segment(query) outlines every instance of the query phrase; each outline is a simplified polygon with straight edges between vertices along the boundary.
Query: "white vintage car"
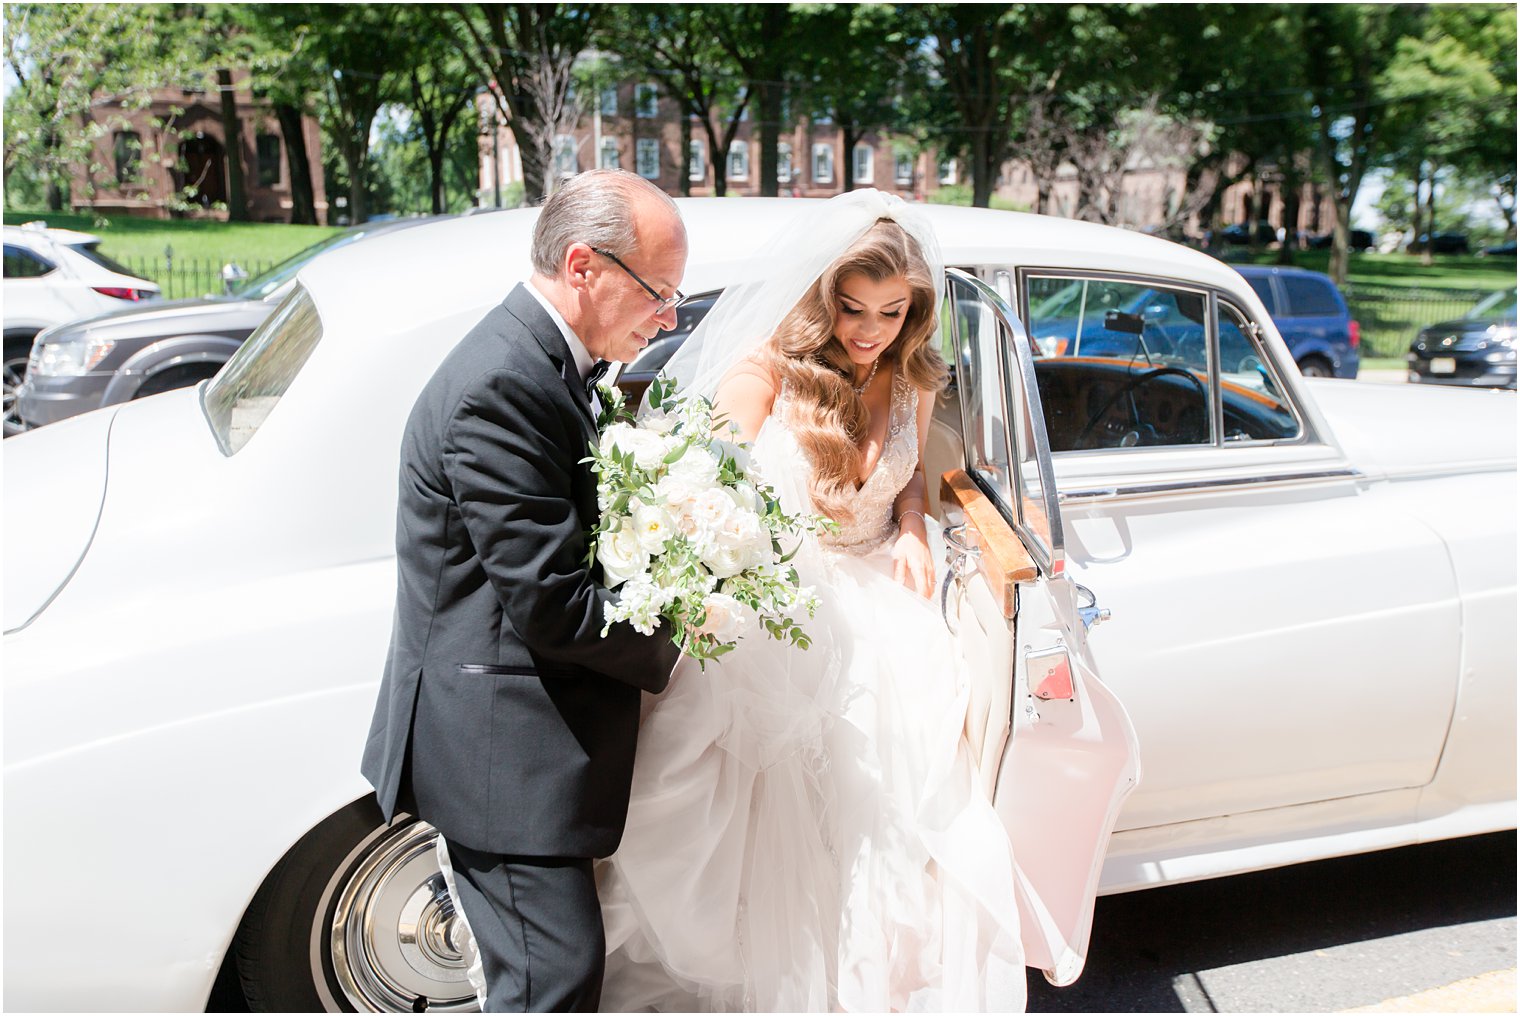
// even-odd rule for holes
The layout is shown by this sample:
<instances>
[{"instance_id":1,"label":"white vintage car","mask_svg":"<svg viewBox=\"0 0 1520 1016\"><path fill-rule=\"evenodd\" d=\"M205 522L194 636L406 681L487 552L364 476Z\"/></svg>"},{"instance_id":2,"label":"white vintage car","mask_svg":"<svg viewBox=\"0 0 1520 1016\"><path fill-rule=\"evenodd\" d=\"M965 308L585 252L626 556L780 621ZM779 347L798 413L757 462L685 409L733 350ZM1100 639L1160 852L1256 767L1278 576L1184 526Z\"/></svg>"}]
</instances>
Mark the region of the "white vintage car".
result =
<instances>
[{"instance_id":1,"label":"white vintage car","mask_svg":"<svg viewBox=\"0 0 1520 1016\"><path fill-rule=\"evenodd\" d=\"M942 608L980 675L974 738L1029 877L1030 962L1063 984L1080 972L1093 896L1516 826L1515 400L1511 395L1302 380L1257 296L1228 265L1156 238L1058 219L974 209L929 207L951 269L943 337L958 380L939 405L928 468L945 479L935 511L964 519ZM216 980L241 986L254 1010L467 1009L458 927L441 889L424 824L383 825L358 767L388 640L393 594L397 454L415 394L451 346L526 272L531 209L422 227L331 254L304 269L297 289L213 381L15 437L5 443L4 1005L11 1009L203 1010ZM712 295L733 280L744 256L805 204L782 200L684 201L692 244L686 292ZM627 377L646 377L679 337L652 345Z\"/></svg>"}]
</instances>

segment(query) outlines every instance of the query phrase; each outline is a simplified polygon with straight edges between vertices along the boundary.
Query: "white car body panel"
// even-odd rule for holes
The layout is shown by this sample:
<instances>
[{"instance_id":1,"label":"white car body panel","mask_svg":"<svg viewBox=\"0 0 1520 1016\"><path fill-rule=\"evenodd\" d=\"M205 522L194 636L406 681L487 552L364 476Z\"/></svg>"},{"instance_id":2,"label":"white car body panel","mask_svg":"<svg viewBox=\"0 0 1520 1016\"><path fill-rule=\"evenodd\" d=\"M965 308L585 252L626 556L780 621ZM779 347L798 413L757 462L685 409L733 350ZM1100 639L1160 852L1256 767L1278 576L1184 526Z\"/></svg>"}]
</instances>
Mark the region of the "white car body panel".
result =
<instances>
[{"instance_id":1,"label":"white car body panel","mask_svg":"<svg viewBox=\"0 0 1520 1016\"><path fill-rule=\"evenodd\" d=\"M325 335L279 405L236 456L222 456L192 388L121 406L7 440L5 798L6 1007L201 1010L247 903L283 852L325 817L370 791L357 770L388 640L393 593L397 451L411 401L444 354L527 270L527 239L535 212L464 218L373 239L314 261L300 276L321 312ZM1251 289L1226 264L1153 238L1062 219L930 206L947 264L1051 266L1179 277L1226 290L1265 327L1267 346L1317 440L1285 445L1056 455L1059 487L1080 494L1065 505L1070 577L1092 587L1114 619L1089 634L1103 678L1135 720L1145 772L1111 843L1102 888L1115 891L1515 826L1515 416L1513 395L1442 391L1441 433L1421 434L1411 405L1339 382L1304 384ZM49 480L40 459L101 457L110 420L109 482L90 549L45 610L26 623L58 571L27 573L48 514L23 501ZM693 251L684 291L716 290L800 203L783 200L683 201ZM1338 474L1221 491L1112 498L1091 492L1120 484L1297 473ZM1275 675L1240 658L1287 644L1299 672ZM83 920L104 948L85 966L56 943L76 940ZM1254 683L1218 722L1220 688L1255 677ZM76 535L89 512L71 504L55 524ZM1328 579L1314 565L1344 553L1357 563ZM1463 419L1455 462L1439 445ZM407 284L379 298L374 280L398 276ZM1198 772L1199 745L1211 754L1211 772ZM1335 800L1316 799L1316 780L1331 786Z\"/></svg>"}]
</instances>

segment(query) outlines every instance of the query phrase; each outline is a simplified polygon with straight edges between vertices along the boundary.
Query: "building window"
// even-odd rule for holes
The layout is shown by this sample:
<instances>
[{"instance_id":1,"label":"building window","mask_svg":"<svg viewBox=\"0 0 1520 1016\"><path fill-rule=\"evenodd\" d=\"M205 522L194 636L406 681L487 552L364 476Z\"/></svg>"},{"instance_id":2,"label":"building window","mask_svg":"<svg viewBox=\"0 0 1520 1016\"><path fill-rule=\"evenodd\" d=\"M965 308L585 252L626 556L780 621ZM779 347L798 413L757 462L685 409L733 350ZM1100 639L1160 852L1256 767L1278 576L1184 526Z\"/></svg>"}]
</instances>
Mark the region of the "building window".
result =
<instances>
[{"instance_id":1,"label":"building window","mask_svg":"<svg viewBox=\"0 0 1520 1016\"><path fill-rule=\"evenodd\" d=\"M777 180L781 183L790 183L792 176L792 145L787 142L778 142L777 149Z\"/></svg>"},{"instance_id":2,"label":"building window","mask_svg":"<svg viewBox=\"0 0 1520 1016\"><path fill-rule=\"evenodd\" d=\"M257 135L256 144L257 178L259 186L268 187L278 186L281 179L281 140L278 135L265 133Z\"/></svg>"},{"instance_id":3,"label":"building window","mask_svg":"<svg viewBox=\"0 0 1520 1016\"><path fill-rule=\"evenodd\" d=\"M637 140L636 155L636 168L639 175L647 179L657 179L660 175L660 158L659 143L658 139L642 138Z\"/></svg>"},{"instance_id":4,"label":"building window","mask_svg":"<svg viewBox=\"0 0 1520 1016\"><path fill-rule=\"evenodd\" d=\"M853 181L858 184L868 184L874 182L874 152L870 146L863 144L857 144L853 150Z\"/></svg>"},{"instance_id":5,"label":"building window","mask_svg":"<svg viewBox=\"0 0 1520 1016\"><path fill-rule=\"evenodd\" d=\"M646 83L635 85L635 109L637 117L649 119L656 118L658 114L658 93L655 85Z\"/></svg>"},{"instance_id":6,"label":"building window","mask_svg":"<svg viewBox=\"0 0 1520 1016\"><path fill-rule=\"evenodd\" d=\"M555 153L555 175L559 177L566 177L575 175L578 170L577 147L574 136L566 134L561 134L556 136Z\"/></svg>"},{"instance_id":7,"label":"building window","mask_svg":"<svg viewBox=\"0 0 1520 1016\"><path fill-rule=\"evenodd\" d=\"M620 160L619 151L616 139L612 138L603 138L600 144L599 165L603 168L610 168L615 169L620 168Z\"/></svg>"},{"instance_id":8,"label":"building window","mask_svg":"<svg viewBox=\"0 0 1520 1016\"><path fill-rule=\"evenodd\" d=\"M832 145L827 143L815 143L812 149L813 179L814 183L829 183L833 181L834 175L834 153Z\"/></svg>"},{"instance_id":9,"label":"building window","mask_svg":"<svg viewBox=\"0 0 1520 1016\"><path fill-rule=\"evenodd\" d=\"M113 151L116 177L118 185L134 182L140 173L141 139L136 131L118 131L114 137Z\"/></svg>"},{"instance_id":10,"label":"building window","mask_svg":"<svg viewBox=\"0 0 1520 1016\"><path fill-rule=\"evenodd\" d=\"M617 86L613 85L602 89L600 95L600 113L604 116L618 116L618 91Z\"/></svg>"},{"instance_id":11,"label":"building window","mask_svg":"<svg viewBox=\"0 0 1520 1016\"><path fill-rule=\"evenodd\" d=\"M731 143L728 155L728 165L727 174L728 178L738 180L747 180L749 175L749 151L747 142L737 140Z\"/></svg>"},{"instance_id":12,"label":"building window","mask_svg":"<svg viewBox=\"0 0 1520 1016\"><path fill-rule=\"evenodd\" d=\"M895 180L898 185L905 186L911 185L913 181L913 156L909 154L898 154L895 159L895 167L894 172Z\"/></svg>"},{"instance_id":13,"label":"building window","mask_svg":"<svg viewBox=\"0 0 1520 1016\"><path fill-rule=\"evenodd\" d=\"M705 180L706 173L705 162L705 147L702 141L692 140L689 146L689 159L690 163L688 177L692 182L700 182Z\"/></svg>"},{"instance_id":14,"label":"building window","mask_svg":"<svg viewBox=\"0 0 1520 1016\"><path fill-rule=\"evenodd\" d=\"M941 157L938 164L938 182L943 185L953 185L957 183L957 159Z\"/></svg>"}]
</instances>

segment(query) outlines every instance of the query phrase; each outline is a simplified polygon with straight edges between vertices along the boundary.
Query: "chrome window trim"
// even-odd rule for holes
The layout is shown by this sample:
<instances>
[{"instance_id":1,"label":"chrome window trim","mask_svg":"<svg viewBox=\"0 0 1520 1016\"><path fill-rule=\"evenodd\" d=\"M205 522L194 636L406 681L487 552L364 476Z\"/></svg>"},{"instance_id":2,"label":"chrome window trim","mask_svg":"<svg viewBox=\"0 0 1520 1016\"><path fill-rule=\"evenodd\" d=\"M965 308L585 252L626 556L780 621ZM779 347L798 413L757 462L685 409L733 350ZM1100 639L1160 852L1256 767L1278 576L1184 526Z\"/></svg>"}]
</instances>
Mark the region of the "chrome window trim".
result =
<instances>
[{"instance_id":1,"label":"chrome window trim","mask_svg":"<svg viewBox=\"0 0 1520 1016\"><path fill-rule=\"evenodd\" d=\"M1206 283L1191 283L1171 277L1096 269L1089 270L1059 267L1015 266L1016 290L1021 298L1012 304L1020 309L1020 323L1029 331L1027 285L1030 276L1080 279L1089 278L1151 286L1157 285L1203 294L1214 311L1205 324L1207 335L1211 330L1209 354L1211 383L1214 387L1215 412L1219 421L1210 444L1177 445L1099 449L1074 449L1051 453L1062 458L1075 455L1126 453L1130 454L1161 449L1175 450L1316 445L1330 447L1311 426L1292 389L1285 383L1280 364L1270 357L1263 362L1269 364L1291 413L1299 425L1299 436L1285 439L1263 439L1224 443L1222 398L1218 397L1217 349L1218 345L1217 302L1225 302L1237 310L1245 320L1260 328L1261 324L1241 307L1235 294Z\"/></svg>"},{"instance_id":2,"label":"chrome window trim","mask_svg":"<svg viewBox=\"0 0 1520 1016\"><path fill-rule=\"evenodd\" d=\"M1311 469L1250 476L1223 477L1144 484L1124 484L1065 490L1058 492L1061 505L1078 505L1125 499L1184 493L1204 493L1219 490L1294 486L1331 481L1365 481L1369 478L1357 468L1344 467L1331 469Z\"/></svg>"}]
</instances>

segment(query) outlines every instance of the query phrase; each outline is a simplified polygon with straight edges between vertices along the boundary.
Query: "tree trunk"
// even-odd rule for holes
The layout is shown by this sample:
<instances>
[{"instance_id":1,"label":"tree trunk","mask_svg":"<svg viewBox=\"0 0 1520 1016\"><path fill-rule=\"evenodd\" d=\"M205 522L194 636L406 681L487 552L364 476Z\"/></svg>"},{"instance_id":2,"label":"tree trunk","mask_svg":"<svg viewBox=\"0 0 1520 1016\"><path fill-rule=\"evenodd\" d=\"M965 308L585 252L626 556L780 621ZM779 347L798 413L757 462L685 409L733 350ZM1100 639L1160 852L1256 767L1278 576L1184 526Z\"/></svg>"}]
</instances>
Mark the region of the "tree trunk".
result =
<instances>
[{"instance_id":1,"label":"tree trunk","mask_svg":"<svg viewBox=\"0 0 1520 1016\"><path fill-rule=\"evenodd\" d=\"M220 101L228 177L228 201L229 221L238 222L250 221L250 217L243 170L244 164L241 126L237 111L236 100L229 69L219 68L216 72Z\"/></svg>"},{"instance_id":2,"label":"tree trunk","mask_svg":"<svg viewBox=\"0 0 1520 1016\"><path fill-rule=\"evenodd\" d=\"M531 131L521 126L519 119L514 117L509 124L517 144L522 167L524 192L523 207L532 207L541 204L547 196L545 184L547 164L538 148Z\"/></svg>"},{"instance_id":3,"label":"tree trunk","mask_svg":"<svg viewBox=\"0 0 1520 1016\"><path fill-rule=\"evenodd\" d=\"M292 224L317 225L317 219L314 198L314 190L308 151L306 146L302 113L298 107L287 104L281 104L274 107L284 138L292 207L290 220Z\"/></svg>"},{"instance_id":4,"label":"tree trunk","mask_svg":"<svg viewBox=\"0 0 1520 1016\"><path fill-rule=\"evenodd\" d=\"M1334 201L1335 213L1335 220L1332 231L1332 244L1329 265L1329 274L1337 286L1345 286L1349 271L1349 202L1344 202L1337 193Z\"/></svg>"},{"instance_id":5,"label":"tree trunk","mask_svg":"<svg viewBox=\"0 0 1520 1016\"><path fill-rule=\"evenodd\" d=\"M680 192L683 197L691 197L691 146L692 134L690 112L682 110L680 123L682 152L680 182Z\"/></svg>"},{"instance_id":6,"label":"tree trunk","mask_svg":"<svg viewBox=\"0 0 1520 1016\"><path fill-rule=\"evenodd\" d=\"M855 186L854 161L853 152L859 136L859 130L853 121L844 120L840 122L842 137L843 161L843 191L848 192L852 191Z\"/></svg>"},{"instance_id":7,"label":"tree trunk","mask_svg":"<svg viewBox=\"0 0 1520 1016\"><path fill-rule=\"evenodd\" d=\"M341 151L349 179L349 225L356 225L368 220L367 186L368 180L367 151L367 128L361 133L356 125L354 135L341 143Z\"/></svg>"},{"instance_id":8,"label":"tree trunk","mask_svg":"<svg viewBox=\"0 0 1520 1016\"><path fill-rule=\"evenodd\" d=\"M1283 210L1283 239L1276 262L1282 265L1294 265L1294 256L1298 246L1298 223L1301 206L1301 183L1296 172L1284 174L1280 199Z\"/></svg>"},{"instance_id":9,"label":"tree trunk","mask_svg":"<svg viewBox=\"0 0 1520 1016\"><path fill-rule=\"evenodd\" d=\"M985 208L989 207L996 174L996 167L992 165L993 160L990 139L986 130L978 130L973 133L971 149L972 153L971 162L973 193L972 206Z\"/></svg>"},{"instance_id":10,"label":"tree trunk","mask_svg":"<svg viewBox=\"0 0 1520 1016\"><path fill-rule=\"evenodd\" d=\"M781 113L781 97L782 87L778 82L766 81L759 84L759 99L760 185L759 195L773 197L778 196L778 143Z\"/></svg>"}]
</instances>

